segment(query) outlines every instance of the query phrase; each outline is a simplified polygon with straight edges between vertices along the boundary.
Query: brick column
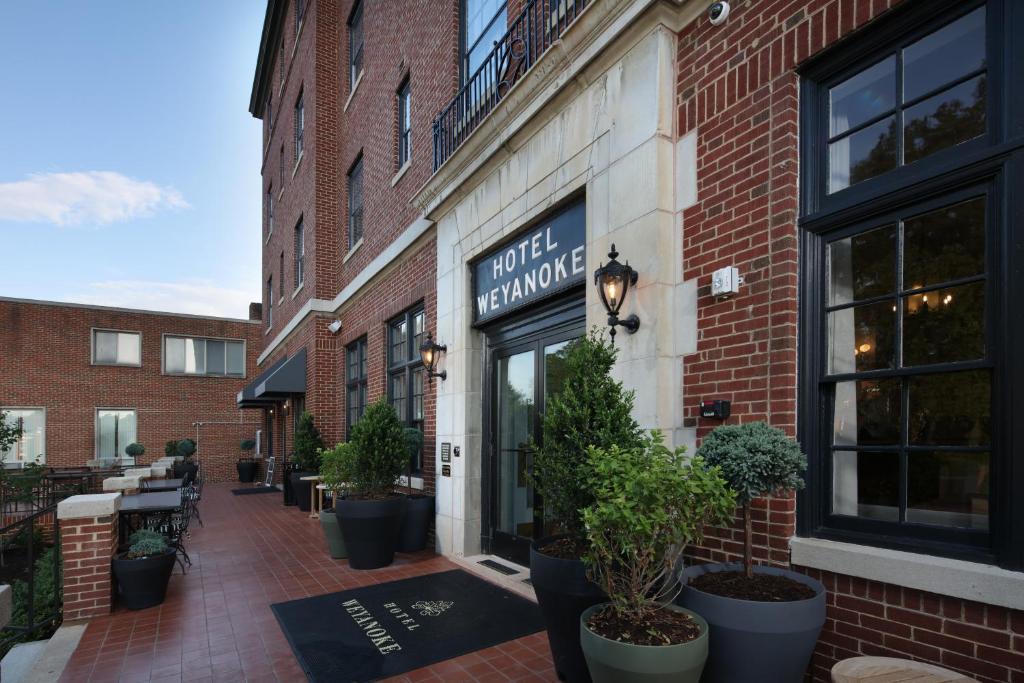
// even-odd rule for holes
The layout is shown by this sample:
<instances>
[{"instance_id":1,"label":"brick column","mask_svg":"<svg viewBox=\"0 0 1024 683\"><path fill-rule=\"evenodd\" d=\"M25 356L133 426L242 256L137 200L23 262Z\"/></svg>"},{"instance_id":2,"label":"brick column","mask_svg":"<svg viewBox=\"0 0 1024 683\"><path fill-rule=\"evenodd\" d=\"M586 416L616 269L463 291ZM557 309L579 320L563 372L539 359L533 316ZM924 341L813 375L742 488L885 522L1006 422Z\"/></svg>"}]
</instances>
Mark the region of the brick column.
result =
<instances>
[{"instance_id":1,"label":"brick column","mask_svg":"<svg viewBox=\"0 0 1024 683\"><path fill-rule=\"evenodd\" d=\"M60 502L57 511L61 534L61 547L63 567L64 622L93 618L110 613L112 608L112 584L111 559L116 552L118 541L118 516L122 497L120 493L73 496Z\"/></svg>"}]
</instances>

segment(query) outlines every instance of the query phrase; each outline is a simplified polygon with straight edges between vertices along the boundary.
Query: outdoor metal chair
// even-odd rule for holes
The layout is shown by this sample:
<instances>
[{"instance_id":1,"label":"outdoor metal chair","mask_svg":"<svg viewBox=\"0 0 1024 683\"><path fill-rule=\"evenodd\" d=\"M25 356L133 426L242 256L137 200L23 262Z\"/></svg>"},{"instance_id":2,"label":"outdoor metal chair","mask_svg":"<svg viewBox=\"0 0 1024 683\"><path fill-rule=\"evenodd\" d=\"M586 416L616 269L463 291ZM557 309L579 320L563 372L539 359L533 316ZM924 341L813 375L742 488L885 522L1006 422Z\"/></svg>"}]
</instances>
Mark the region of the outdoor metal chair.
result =
<instances>
[{"instance_id":1,"label":"outdoor metal chair","mask_svg":"<svg viewBox=\"0 0 1024 683\"><path fill-rule=\"evenodd\" d=\"M182 488L183 497L187 496L189 499L190 514L195 517L201 527L204 526L198 507L199 502L201 501L203 484L204 479L201 470L196 478L196 481L186 487Z\"/></svg>"}]
</instances>

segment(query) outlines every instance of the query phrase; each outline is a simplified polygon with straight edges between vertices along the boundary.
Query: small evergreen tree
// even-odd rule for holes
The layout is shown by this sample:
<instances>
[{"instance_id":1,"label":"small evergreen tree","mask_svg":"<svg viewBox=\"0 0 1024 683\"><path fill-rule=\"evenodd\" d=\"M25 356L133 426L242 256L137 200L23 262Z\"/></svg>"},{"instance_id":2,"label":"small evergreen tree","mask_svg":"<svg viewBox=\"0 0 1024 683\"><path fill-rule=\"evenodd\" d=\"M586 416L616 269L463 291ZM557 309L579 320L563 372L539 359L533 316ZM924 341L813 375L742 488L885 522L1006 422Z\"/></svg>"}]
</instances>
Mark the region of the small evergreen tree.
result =
<instances>
[{"instance_id":1,"label":"small evergreen tree","mask_svg":"<svg viewBox=\"0 0 1024 683\"><path fill-rule=\"evenodd\" d=\"M295 429L294 438L293 461L300 471L315 472L320 471L320 452L325 446L321 436L314 423L314 416L308 411L304 411L300 417L299 422Z\"/></svg>"},{"instance_id":2,"label":"small evergreen tree","mask_svg":"<svg viewBox=\"0 0 1024 683\"><path fill-rule=\"evenodd\" d=\"M546 517L554 519L571 537L581 539L584 532L580 511L594 502L593 490L589 483L592 465L588 455L589 446L605 450L615 446L627 451L643 444L643 432L631 415L635 394L610 376L618 351L611 343L604 340L595 329L590 334L572 342L564 351L565 378L562 388L547 399L543 423L543 442L534 446L533 480L542 497Z\"/></svg>"},{"instance_id":3,"label":"small evergreen tree","mask_svg":"<svg viewBox=\"0 0 1024 683\"><path fill-rule=\"evenodd\" d=\"M256 444L255 440L251 439L245 439L240 442L240 449L244 455L243 457L249 458L253 457L251 452L255 449Z\"/></svg>"},{"instance_id":4,"label":"small evergreen tree","mask_svg":"<svg viewBox=\"0 0 1024 683\"><path fill-rule=\"evenodd\" d=\"M145 449L143 445L137 442L128 445L125 449L126 454L134 459L140 457L145 454Z\"/></svg>"},{"instance_id":5,"label":"small evergreen tree","mask_svg":"<svg viewBox=\"0 0 1024 683\"><path fill-rule=\"evenodd\" d=\"M21 437L22 431L18 422L8 422L6 412L0 411L0 452L5 451L11 447Z\"/></svg>"},{"instance_id":6,"label":"small evergreen tree","mask_svg":"<svg viewBox=\"0 0 1024 683\"><path fill-rule=\"evenodd\" d=\"M165 443L165 457L174 458L177 454L178 440L170 440Z\"/></svg>"},{"instance_id":7,"label":"small evergreen tree","mask_svg":"<svg viewBox=\"0 0 1024 683\"><path fill-rule=\"evenodd\" d=\"M349 471L352 487L359 495L369 498L383 498L391 494L398 479L408 462L410 444L403 425L393 407L383 398L368 407L362 417L352 428L350 441L354 454Z\"/></svg>"},{"instance_id":8,"label":"small evergreen tree","mask_svg":"<svg viewBox=\"0 0 1024 683\"><path fill-rule=\"evenodd\" d=\"M188 437L177 442L176 449L176 454L186 459L186 460L192 457L196 451L196 442Z\"/></svg>"},{"instance_id":9,"label":"small evergreen tree","mask_svg":"<svg viewBox=\"0 0 1024 683\"><path fill-rule=\"evenodd\" d=\"M697 452L709 465L719 467L730 488L737 493L737 501L744 510L744 571L748 578L753 577L751 503L756 498L782 491L797 490L804 488L803 474L807 466L807 460L798 443L783 432L763 422L753 422L740 425L725 425L718 427L705 437Z\"/></svg>"}]
</instances>

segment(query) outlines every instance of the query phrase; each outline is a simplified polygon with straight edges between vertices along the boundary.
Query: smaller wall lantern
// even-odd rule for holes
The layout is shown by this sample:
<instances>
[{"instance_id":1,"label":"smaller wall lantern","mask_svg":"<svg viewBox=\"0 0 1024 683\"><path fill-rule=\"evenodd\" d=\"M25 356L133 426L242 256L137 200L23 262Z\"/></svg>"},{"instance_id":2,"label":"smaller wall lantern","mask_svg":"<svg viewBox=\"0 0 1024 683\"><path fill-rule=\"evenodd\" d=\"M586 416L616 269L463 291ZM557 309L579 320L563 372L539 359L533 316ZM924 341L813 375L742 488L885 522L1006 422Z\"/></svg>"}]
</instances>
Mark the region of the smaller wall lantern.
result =
<instances>
[{"instance_id":1,"label":"smaller wall lantern","mask_svg":"<svg viewBox=\"0 0 1024 683\"><path fill-rule=\"evenodd\" d=\"M447 376L446 371L437 372L436 370L438 361L440 354L446 353L447 349L446 345L440 345L434 342L431 333L428 332L426 338L419 347L422 362L429 378L439 377L443 382Z\"/></svg>"},{"instance_id":2,"label":"smaller wall lantern","mask_svg":"<svg viewBox=\"0 0 1024 683\"><path fill-rule=\"evenodd\" d=\"M601 300L605 307L608 314L608 323L613 344L617 326L622 326L631 334L636 332L640 325L639 317L634 314L624 319L619 318L620 309L629 289L637 283L638 273L628 265L628 261L624 264L619 263L617 259L618 253L613 243L608 255L610 260L595 270L594 278Z\"/></svg>"}]
</instances>

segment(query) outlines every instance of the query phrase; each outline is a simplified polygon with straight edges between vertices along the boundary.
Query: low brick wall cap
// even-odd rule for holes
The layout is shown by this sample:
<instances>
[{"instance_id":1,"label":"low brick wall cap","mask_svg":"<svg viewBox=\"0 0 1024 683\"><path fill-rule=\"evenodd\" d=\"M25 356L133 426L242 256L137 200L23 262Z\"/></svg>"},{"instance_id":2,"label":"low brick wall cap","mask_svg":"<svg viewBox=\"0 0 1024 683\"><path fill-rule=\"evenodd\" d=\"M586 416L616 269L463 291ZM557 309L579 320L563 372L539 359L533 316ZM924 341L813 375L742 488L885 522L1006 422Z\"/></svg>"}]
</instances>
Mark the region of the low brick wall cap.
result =
<instances>
[{"instance_id":1,"label":"low brick wall cap","mask_svg":"<svg viewBox=\"0 0 1024 683\"><path fill-rule=\"evenodd\" d=\"M97 517L112 515L118 512L121 506L122 494L118 493L93 494L72 496L58 503L57 515L58 519L71 519Z\"/></svg>"},{"instance_id":2,"label":"low brick wall cap","mask_svg":"<svg viewBox=\"0 0 1024 683\"><path fill-rule=\"evenodd\" d=\"M103 490L106 492L111 491L132 490L141 488L140 478L136 476L126 476L122 477L109 477L103 481Z\"/></svg>"}]
</instances>

